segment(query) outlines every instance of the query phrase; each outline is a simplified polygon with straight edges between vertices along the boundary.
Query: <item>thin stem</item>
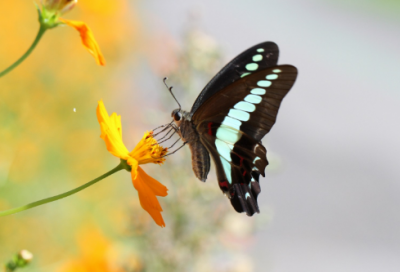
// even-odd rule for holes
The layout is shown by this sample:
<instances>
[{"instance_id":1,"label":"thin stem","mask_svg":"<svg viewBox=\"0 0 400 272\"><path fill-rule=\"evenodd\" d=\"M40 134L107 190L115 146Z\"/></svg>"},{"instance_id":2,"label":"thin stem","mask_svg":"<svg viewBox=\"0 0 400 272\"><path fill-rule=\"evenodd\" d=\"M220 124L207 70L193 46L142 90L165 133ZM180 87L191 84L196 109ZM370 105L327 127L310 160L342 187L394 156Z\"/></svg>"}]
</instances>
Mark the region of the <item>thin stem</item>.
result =
<instances>
[{"instance_id":1,"label":"thin stem","mask_svg":"<svg viewBox=\"0 0 400 272\"><path fill-rule=\"evenodd\" d=\"M25 54L20 57L17 61L0 73L0 77L4 76L15 68L27 58L34 49L47 29L46 27L41 24L38 32L34 41L30 47L26 52Z\"/></svg>"},{"instance_id":2,"label":"thin stem","mask_svg":"<svg viewBox=\"0 0 400 272\"><path fill-rule=\"evenodd\" d=\"M120 163L118 166L108 172L97 178L81 186L67 192L51 197L40 200L26 205L0 212L0 217L3 216L17 213L26 210L45 204L51 202L67 197L76 193L92 185L116 172L121 171L119 170L125 169L123 163Z\"/></svg>"}]
</instances>

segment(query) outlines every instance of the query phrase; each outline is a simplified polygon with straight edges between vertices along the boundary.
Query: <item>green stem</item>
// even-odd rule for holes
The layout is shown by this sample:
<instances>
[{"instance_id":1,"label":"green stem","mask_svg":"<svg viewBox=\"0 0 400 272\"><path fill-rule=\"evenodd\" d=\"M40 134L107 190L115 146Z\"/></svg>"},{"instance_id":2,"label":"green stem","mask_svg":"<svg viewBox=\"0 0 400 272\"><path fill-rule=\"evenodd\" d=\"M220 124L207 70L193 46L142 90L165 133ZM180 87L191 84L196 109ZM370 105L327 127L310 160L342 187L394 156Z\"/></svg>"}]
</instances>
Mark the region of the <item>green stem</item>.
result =
<instances>
[{"instance_id":1,"label":"green stem","mask_svg":"<svg viewBox=\"0 0 400 272\"><path fill-rule=\"evenodd\" d=\"M34 41L30 47L23 56L20 57L17 61L0 73L0 77L4 76L15 68L27 58L34 49L47 29L46 27L41 24L38 32Z\"/></svg>"},{"instance_id":2,"label":"green stem","mask_svg":"<svg viewBox=\"0 0 400 272\"><path fill-rule=\"evenodd\" d=\"M51 197L47 198L22 206L4 211L0 212L0 217L3 216L17 213L26 210L45 204L51 202L67 197L76 193L92 185L114 173L119 171L125 168L123 163L120 163L118 166L108 172L97 178L79 187L64 193Z\"/></svg>"}]
</instances>

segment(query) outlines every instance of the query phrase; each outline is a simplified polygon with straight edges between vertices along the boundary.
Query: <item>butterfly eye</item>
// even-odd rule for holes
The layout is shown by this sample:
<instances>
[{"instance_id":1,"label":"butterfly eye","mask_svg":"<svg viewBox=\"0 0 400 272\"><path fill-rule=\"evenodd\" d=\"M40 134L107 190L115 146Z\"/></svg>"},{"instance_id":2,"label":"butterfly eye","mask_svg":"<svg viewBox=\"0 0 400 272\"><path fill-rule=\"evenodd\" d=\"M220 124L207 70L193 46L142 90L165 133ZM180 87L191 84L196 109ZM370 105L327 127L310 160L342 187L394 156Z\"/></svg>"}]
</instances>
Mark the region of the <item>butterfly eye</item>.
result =
<instances>
[{"instance_id":1,"label":"butterfly eye","mask_svg":"<svg viewBox=\"0 0 400 272\"><path fill-rule=\"evenodd\" d=\"M180 121L182 116L180 112L178 111L176 112L175 113L173 117L175 121Z\"/></svg>"}]
</instances>

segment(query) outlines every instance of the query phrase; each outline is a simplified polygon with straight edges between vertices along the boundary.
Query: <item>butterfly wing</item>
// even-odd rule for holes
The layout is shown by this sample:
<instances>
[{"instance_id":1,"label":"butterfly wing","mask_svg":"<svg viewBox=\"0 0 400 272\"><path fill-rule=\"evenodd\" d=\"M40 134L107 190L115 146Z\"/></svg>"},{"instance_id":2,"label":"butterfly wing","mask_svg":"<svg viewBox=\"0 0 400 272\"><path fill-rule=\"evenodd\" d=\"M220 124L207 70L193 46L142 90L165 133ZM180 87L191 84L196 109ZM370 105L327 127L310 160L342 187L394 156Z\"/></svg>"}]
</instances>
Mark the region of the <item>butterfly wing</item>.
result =
<instances>
[{"instance_id":1,"label":"butterfly wing","mask_svg":"<svg viewBox=\"0 0 400 272\"><path fill-rule=\"evenodd\" d=\"M259 70L262 70L269 67L273 67L277 65L279 54L278 46L272 42L263 42L248 49L239 55L226 65L205 87L199 95L193 105L191 111L193 113L209 98L216 93L232 83L249 74Z\"/></svg>"},{"instance_id":2,"label":"butterfly wing","mask_svg":"<svg viewBox=\"0 0 400 272\"><path fill-rule=\"evenodd\" d=\"M266 156L266 151L265 147L244 133L230 127L225 127L225 133L230 133L221 138L221 135L216 136L217 132L222 124L209 122L203 122L196 127L200 135L200 140L205 147L210 153L215 165L220 188L227 196L230 199L233 206L237 212L245 212L250 216L259 211L257 201L257 197L261 190L258 181L260 173L264 174L264 170L268 163ZM235 143L235 138L239 137L240 134L240 141Z\"/></svg>"},{"instance_id":3,"label":"butterfly wing","mask_svg":"<svg viewBox=\"0 0 400 272\"><path fill-rule=\"evenodd\" d=\"M216 166L218 179L221 190L229 195L232 204L237 212L245 212L251 216L254 212L258 212L257 196L260 191L258 180L260 174L264 175L264 169L268 163L265 148L260 141L263 137L274 125L281 102L295 82L297 75L297 69L290 65L281 65L257 71L240 79L217 92L203 103L192 116L192 121L195 126L201 141L210 153Z\"/></svg>"}]
</instances>

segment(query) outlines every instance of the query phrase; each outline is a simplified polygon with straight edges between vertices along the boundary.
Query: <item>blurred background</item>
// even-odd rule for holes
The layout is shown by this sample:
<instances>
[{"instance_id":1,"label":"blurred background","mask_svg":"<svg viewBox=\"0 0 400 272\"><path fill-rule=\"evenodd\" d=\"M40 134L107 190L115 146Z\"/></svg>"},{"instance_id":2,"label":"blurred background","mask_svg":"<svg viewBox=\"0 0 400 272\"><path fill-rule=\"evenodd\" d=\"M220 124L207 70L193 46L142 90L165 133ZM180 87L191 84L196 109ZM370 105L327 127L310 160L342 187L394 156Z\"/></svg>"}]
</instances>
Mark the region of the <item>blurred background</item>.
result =
<instances>
[{"instance_id":1,"label":"blurred background","mask_svg":"<svg viewBox=\"0 0 400 272\"><path fill-rule=\"evenodd\" d=\"M128 149L132 149L146 131L170 121L170 112L177 106L162 84L162 77L167 76L183 108L189 110L199 92L224 64L247 48L263 41L274 41L280 48L280 64L291 64L299 68L299 76L293 88L282 103L276 125L263 141L268 150L270 163L261 182L262 192L259 197L261 213L251 218L235 212L216 184L214 173L204 185L193 176L187 147L168 159L163 166L145 165L144 170L169 188L169 196L160 199L167 228L159 228L141 208L129 173L120 172L71 197L17 214L0 218L0 264L6 262L20 249L29 249L35 256L27 271L119 271L219 271L223 272L300 271L400 271L400 175L397 165L400 160L399 102L400 70L400 2L391 0L346 1L330 0L240 1L234 0L172 1L82 0L64 18L86 22L92 29L108 64L104 67L99 67L82 46L78 33L70 27L58 27L47 32L31 56L11 73L0 79L0 211L70 190L106 172L118 164L118 159L109 154L102 139L95 112L98 100L102 98L109 113L116 112L122 116L123 138ZM34 39L39 26L32 1L14 0L0 3L0 71L22 55Z\"/></svg>"}]
</instances>

